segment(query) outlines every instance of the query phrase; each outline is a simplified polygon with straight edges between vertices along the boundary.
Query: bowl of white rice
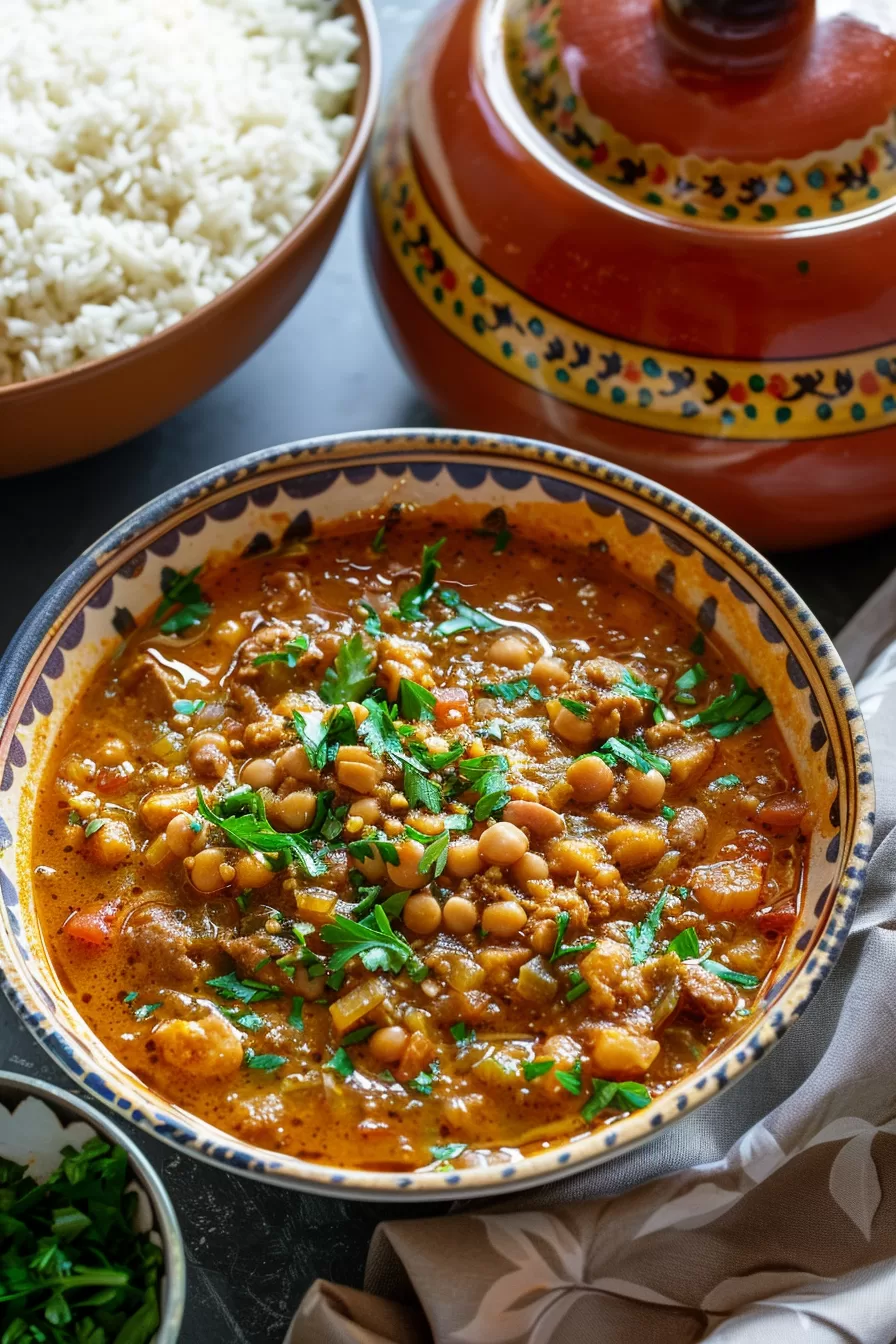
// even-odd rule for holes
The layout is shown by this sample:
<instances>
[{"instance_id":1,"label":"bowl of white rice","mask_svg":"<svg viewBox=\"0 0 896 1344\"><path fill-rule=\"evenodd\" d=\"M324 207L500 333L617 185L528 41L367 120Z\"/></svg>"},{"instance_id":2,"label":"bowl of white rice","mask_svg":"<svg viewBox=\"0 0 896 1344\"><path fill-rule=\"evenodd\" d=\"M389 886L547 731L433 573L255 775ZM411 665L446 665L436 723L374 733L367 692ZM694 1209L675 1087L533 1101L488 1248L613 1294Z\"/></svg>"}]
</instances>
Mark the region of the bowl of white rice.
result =
<instances>
[{"instance_id":1,"label":"bowl of white rice","mask_svg":"<svg viewBox=\"0 0 896 1344\"><path fill-rule=\"evenodd\" d=\"M291 310L315 274L344 212L371 133L380 89L379 42L370 0L7 0L0 32L0 476L30 471L100 451L159 423L220 381L260 345Z\"/></svg>"}]
</instances>

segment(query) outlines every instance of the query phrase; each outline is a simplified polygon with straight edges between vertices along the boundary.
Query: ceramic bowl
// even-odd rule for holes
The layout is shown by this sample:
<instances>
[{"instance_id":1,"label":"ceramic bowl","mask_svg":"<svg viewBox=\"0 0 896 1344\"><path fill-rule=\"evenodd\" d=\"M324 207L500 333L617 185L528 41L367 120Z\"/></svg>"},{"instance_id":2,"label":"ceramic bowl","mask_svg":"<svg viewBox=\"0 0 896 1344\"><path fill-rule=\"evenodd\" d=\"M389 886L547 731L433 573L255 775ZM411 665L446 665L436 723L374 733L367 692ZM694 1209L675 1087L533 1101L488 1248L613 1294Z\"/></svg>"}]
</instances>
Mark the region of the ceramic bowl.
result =
<instances>
[{"instance_id":1,"label":"ceramic bowl","mask_svg":"<svg viewBox=\"0 0 896 1344\"><path fill-rule=\"evenodd\" d=\"M355 57L361 69L352 107L357 122L339 166L301 222L243 278L214 299L164 331L143 340L132 349L41 378L0 388L0 477L33 471L94 454L147 430L172 415L216 385L259 347L290 312L311 282L325 256L344 213L373 128L381 86L381 59L377 21L371 0L342 0L339 11L353 16L361 42Z\"/></svg>"},{"instance_id":2,"label":"ceramic bowl","mask_svg":"<svg viewBox=\"0 0 896 1344\"><path fill-rule=\"evenodd\" d=\"M795 1023L838 958L859 897L872 834L873 783L861 712L837 653L815 618L771 566L728 529L674 494L597 460L541 443L464 433L395 431L317 440L271 449L194 478L136 511L69 567L24 623L0 665L0 956L7 994L30 1029L83 1087L152 1134L212 1162L271 1182L364 1198L435 1198L538 1183L608 1158L659 1131L740 1077ZM67 997L43 946L32 912L29 857L34 791L58 727L100 659L118 639L115 626L155 602L163 565L184 570L202 563L211 551L238 554L277 546L282 535L310 535L316 525L386 501L433 502L455 496L605 545L638 581L676 603L702 630L715 632L737 653L754 682L765 686L817 819L800 915L757 1012L727 1044L647 1109L544 1153L502 1166L459 1171L410 1173L339 1170L244 1145L163 1099L125 1069L92 1034Z\"/></svg>"},{"instance_id":3,"label":"ceramic bowl","mask_svg":"<svg viewBox=\"0 0 896 1344\"><path fill-rule=\"evenodd\" d=\"M165 1266L161 1292L160 1326L151 1344L176 1344L183 1316L186 1282L186 1264L179 1224L162 1181L133 1140L96 1108L54 1085L17 1074L0 1071L0 1157L25 1165L39 1183L58 1166L65 1145L78 1149L97 1135L126 1150L132 1179L141 1193L135 1222L139 1230L153 1232L163 1249Z\"/></svg>"}]
</instances>

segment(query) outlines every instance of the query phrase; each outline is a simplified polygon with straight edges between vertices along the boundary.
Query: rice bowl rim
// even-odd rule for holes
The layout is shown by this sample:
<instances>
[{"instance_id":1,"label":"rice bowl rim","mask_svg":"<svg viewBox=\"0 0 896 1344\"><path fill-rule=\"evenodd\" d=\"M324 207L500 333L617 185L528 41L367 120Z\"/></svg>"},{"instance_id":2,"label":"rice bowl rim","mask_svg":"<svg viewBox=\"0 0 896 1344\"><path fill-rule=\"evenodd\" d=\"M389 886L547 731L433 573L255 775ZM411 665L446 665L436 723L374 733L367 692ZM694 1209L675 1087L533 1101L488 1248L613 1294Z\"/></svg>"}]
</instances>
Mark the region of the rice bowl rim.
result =
<instances>
[{"instance_id":1,"label":"rice bowl rim","mask_svg":"<svg viewBox=\"0 0 896 1344\"><path fill-rule=\"evenodd\" d=\"M194 309L163 330L142 338L130 348L97 358L84 360L67 368L32 379L25 379L0 387L0 408L18 397L22 401L39 394L50 385L95 376L97 372L124 366L151 348L156 350L188 326L197 329L204 323L213 322L221 309L230 301L235 301L259 276L277 268L286 257L304 241L356 173L366 152L377 114L382 86L382 60L380 36L372 0L339 0L334 16L357 11L357 29L360 45L354 58L367 82L363 106L354 110L355 124L338 166L326 182L309 210L273 249L258 261L247 273L206 303Z\"/></svg>"}]
</instances>

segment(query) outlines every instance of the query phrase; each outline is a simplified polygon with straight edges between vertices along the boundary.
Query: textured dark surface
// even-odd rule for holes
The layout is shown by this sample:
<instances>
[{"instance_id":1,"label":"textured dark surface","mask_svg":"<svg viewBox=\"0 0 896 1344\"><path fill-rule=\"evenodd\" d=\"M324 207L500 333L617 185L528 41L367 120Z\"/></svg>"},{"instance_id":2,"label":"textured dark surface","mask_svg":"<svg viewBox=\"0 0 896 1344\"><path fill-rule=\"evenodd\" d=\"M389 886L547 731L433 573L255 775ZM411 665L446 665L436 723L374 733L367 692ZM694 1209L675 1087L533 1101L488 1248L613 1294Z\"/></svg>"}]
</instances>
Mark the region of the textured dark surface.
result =
<instances>
[{"instance_id":1,"label":"textured dark surface","mask_svg":"<svg viewBox=\"0 0 896 1344\"><path fill-rule=\"evenodd\" d=\"M0 646L4 646L27 611L60 571L103 531L156 494L196 472L249 451L316 434L376 427L421 426L434 421L396 361L374 311L363 264L358 195L321 272L295 313L254 357L220 387L162 427L101 457L47 474L0 482L0 545L4 563ZM221 1173L145 1138L141 1145L164 1176L181 1219L190 1266L189 1300L182 1344L276 1344L306 1287L318 1276L359 1285L372 1227L384 1216L402 1216L399 1208L292 1194ZM779 566L834 634L894 565L896 530L861 541L779 559ZM0 1000L0 1064L57 1082L67 1081L17 1020L5 1000ZM388 73L419 23L426 6L378 4ZM418 1216L437 1209L416 1204L402 1212Z\"/></svg>"}]
</instances>

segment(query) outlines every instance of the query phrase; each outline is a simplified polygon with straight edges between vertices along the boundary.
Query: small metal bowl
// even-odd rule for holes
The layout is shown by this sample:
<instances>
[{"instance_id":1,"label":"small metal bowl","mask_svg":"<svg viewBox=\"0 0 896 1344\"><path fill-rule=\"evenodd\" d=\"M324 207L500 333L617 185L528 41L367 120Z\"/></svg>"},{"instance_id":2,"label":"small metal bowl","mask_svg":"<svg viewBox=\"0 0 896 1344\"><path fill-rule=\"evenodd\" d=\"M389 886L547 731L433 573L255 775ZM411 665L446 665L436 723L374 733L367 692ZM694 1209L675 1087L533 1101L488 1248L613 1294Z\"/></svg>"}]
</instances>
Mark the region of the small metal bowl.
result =
<instances>
[{"instance_id":1,"label":"small metal bowl","mask_svg":"<svg viewBox=\"0 0 896 1344\"><path fill-rule=\"evenodd\" d=\"M154 1228L161 1240L165 1266L161 1284L160 1325L152 1344L177 1344L185 1305L186 1264L181 1233L174 1210L160 1177L134 1142L104 1113L57 1086L23 1075L0 1071L0 1102L10 1110L27 1098L33 1097L45 1103L64 1126L78 1120L86 1122L99 1136L124 1149L128 1157L132 1177L145 1193L151 1206ZM34 1153L41 1151L38 1143Z\"/></svg>"}]
</instances>

